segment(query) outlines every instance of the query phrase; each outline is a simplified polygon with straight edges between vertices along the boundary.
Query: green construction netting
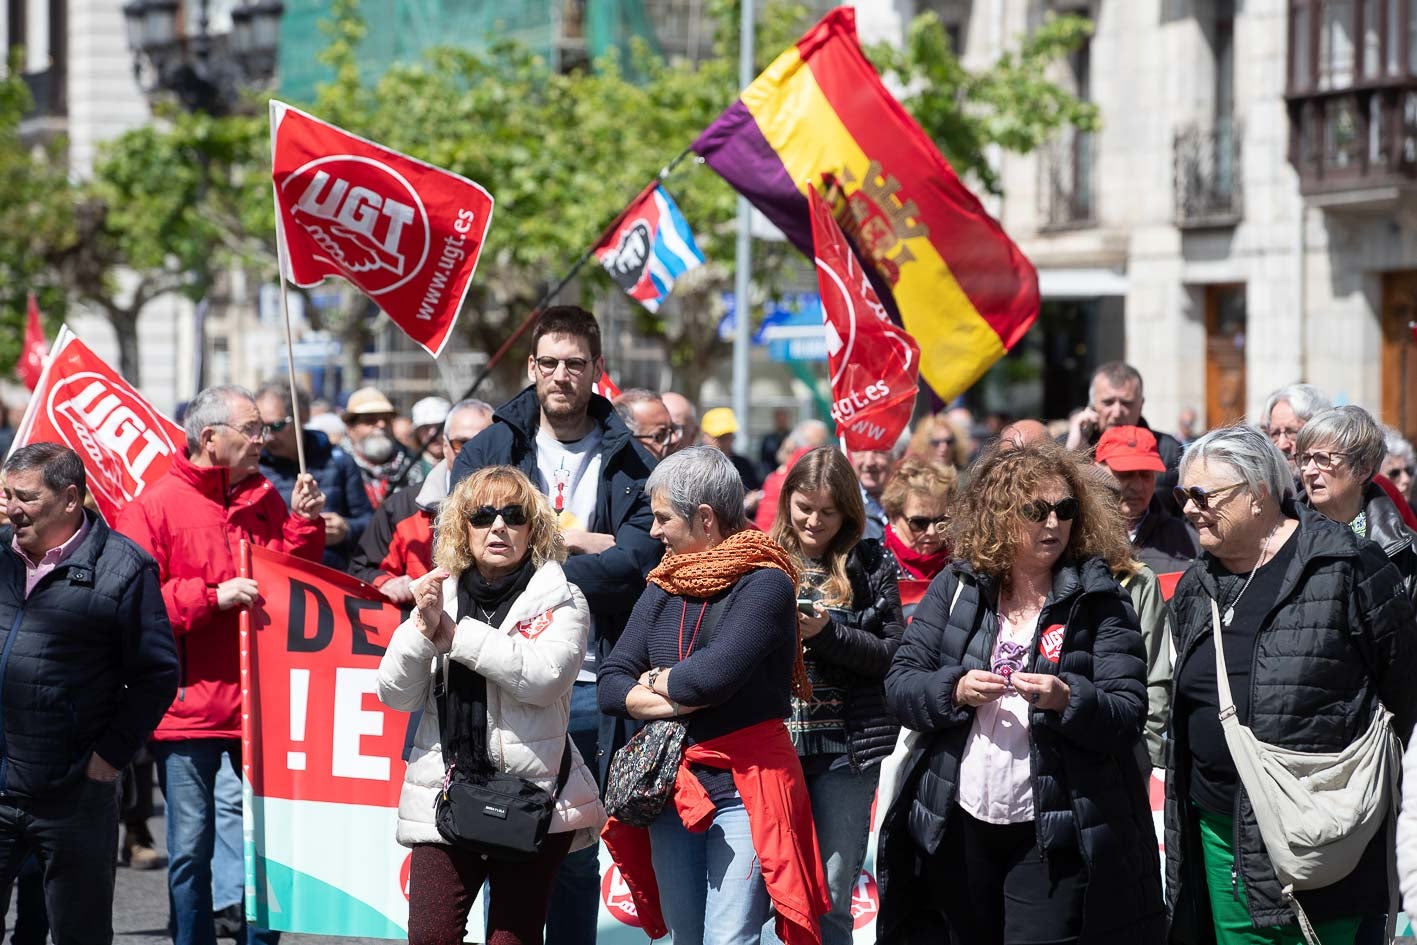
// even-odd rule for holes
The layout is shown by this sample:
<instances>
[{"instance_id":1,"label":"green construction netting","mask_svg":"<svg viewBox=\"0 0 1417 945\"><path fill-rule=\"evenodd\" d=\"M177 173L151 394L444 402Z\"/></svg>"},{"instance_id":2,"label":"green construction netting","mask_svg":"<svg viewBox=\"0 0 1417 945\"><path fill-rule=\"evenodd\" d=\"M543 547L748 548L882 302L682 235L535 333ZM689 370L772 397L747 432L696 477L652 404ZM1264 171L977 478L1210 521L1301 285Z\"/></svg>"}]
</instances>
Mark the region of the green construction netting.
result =
<instances>
[{"instance_id":1,"label":"green construction netting","mask_svg":"<svg viewBox=\"0 0 1417 945\"><path fill-rule=\"evenodd\" d=\"M628 62L632 38L639 37L657 51L660 43L641 0L386 0L363 0L359 8L370 29L360 51L367 75L374 78L395 63L417 61L428 48L447 44L475 50L498 38L514 38L558 68L590 62L613 49L620 49L622 62ZM332 76L316 59L327 40L319 25L329 6L322 0L285 0L279 59L281 96L300 103L313 99L317 85Z\"/></svg>"}]
</instances>

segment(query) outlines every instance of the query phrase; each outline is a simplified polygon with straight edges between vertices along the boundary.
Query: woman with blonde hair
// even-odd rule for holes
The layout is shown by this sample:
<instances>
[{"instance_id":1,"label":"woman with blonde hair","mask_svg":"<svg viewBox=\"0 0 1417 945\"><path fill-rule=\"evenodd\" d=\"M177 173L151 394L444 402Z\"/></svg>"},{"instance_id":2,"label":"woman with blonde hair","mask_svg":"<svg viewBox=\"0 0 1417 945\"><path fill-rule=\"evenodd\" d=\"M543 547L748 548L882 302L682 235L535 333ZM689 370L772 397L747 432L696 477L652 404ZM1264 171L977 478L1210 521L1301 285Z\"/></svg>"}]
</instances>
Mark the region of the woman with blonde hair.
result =
<instances>
[{"instance_id":1,"label":"woman with blonde hair","mask_svg":"<svg viewBox=\"0 0 1417 945\"><path fill-rule=\"evenodd\" d=\"M899 580L930 581L943 570L950 558L948 535L950 517L949 508L959 478L955 467L912 456L901 462L882 495L882 503L888 519L883 540L884 546L891 552L899 567Z\"/></svg>"},{"instance_id":2,"label":"woman with blonde hair","mask_svg":"<svg viewBox=\"0 0 1417 945\"><path fill-rule=\"evenodd\" d=\"M909 442L906 455L951 467L956 470L962 470L968 466L970 455L968 436L943 414L934 414L925 417L917 423Z\"/></svg>"},{"instance_id":3,"label":"woman with blonde hair","mask_svg":"<svg viewBox=\"0 0 1417 945\"><path fill-rule=\"evenodd\" d=\"M904 629L893 557L878 541L862 538L866 512L853 469L845 456L834 447L821 447L803 455L784 478L772 539L791 555L801 574L797 590L799 635L803 641L810 698L793 698L787 725L804 770L832 907L822 924L822 945L849 945L853 937L852 894L867 853L871 806L883 759L891 753L900 727L885 702L883 681Z\"/></svg>"},{"instance_id":4,"label":"woman with blonde hair","mask_svg":"<svg viewBox=\"0 0 1417 945\"><path fill-rule=\"evenodd\" d=\"M886 677L887 699L904 726L922 734L903 763L903 782L882 827L877 863L881 899L877 930L881 943L945 938L970 945L1024 943L1160 943L1165 925L1157 848L1145 781L1134 756L1147 713L1144 655L1135 613L1111 572L1131 561L1131 550L1117 511L1083 470L1081 458L1050 441L991 447L973 467L970 488L956 500L951 532L956 560L929 586Z\"/></svg>"},{"instance_id":5,"label":"woman with blonde hair","mask_svg":"<svg viewBox=\"0 0 1417 945\"><path fill-rule=\"evenodd\" d=\"M605 819L596 784L567 734L571 689L586 651L590 615L583 593L567 581L561 566L566 554L554 511L523 473L509 466L483 467L457 485L439 509L433 571L413 582L415 611L395 632L379 668L380 701L399 711L423 710L400 797L397 840L413 849L409 885L409 942L453 945L462 941L469 910L484 880L490 880L488 944L509 945L540 944L554 876L568 853L592 844ZM468 776L512 775L530 782L555 799L550 827L533 860L513 862L450 843L435 822L435 799L456 771Z\"/></svg>"}]
</instances>

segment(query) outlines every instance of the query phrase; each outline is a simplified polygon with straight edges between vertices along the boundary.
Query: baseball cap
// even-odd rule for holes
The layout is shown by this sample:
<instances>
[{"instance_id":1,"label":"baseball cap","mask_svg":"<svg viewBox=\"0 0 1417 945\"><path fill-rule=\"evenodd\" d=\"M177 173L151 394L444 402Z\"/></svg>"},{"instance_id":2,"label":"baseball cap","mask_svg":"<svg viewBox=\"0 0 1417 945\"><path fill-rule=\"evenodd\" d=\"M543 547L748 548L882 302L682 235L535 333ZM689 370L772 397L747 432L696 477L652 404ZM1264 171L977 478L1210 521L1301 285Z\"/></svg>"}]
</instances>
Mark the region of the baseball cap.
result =
<instances>
[{"instance_id":1,"label":"baseball cap","mask_svg":"<svg viewBox=\"0 0 1417 945\"><path fill-rule=\"evenodd\" d=\"M730 407L719 407L708 410L701 419L700 426L702 432L711 437L719 437L738 432L739 426L736 416Z\"/></svg>"},{"instance_id":2,"label":"baseball cap","mask_svg":"<svg viewBox=\"0 0 1417 945\"><path fill-rule=\"evenodd\" d=\"M371 386L357 389L349 397L344 412L347 421L350 416L363 415L381 415L396 414L395 408L381 391Z\"/></svg>"},{"instance_id":3,"label":"baseball cap","mask_svg":"<svg viewBox=\"0 0 1417 945\"><path fill-rule=\"evenodd\" d=\"M1099 439L1094 456L1098 463L1104 463L1112 470L1118 472L1151 471L1164 472L1166 467L1160 456L1155 435L1145 428L1136 426L1120 426L1107 429Z\"/></svg>"},{"instance_id":4,"label":"baseball cap","mask_svg":"<svg viewBox=\"0 0 1417 945\"><path fill-rule=\"evenodd\" d=\"M436 425L440 426L444 423L451 408L451 403L446 399L435 395L418 400L412 407L410 417L411 421L415 427L419 427Z\"/></svg>"}]
</instances>

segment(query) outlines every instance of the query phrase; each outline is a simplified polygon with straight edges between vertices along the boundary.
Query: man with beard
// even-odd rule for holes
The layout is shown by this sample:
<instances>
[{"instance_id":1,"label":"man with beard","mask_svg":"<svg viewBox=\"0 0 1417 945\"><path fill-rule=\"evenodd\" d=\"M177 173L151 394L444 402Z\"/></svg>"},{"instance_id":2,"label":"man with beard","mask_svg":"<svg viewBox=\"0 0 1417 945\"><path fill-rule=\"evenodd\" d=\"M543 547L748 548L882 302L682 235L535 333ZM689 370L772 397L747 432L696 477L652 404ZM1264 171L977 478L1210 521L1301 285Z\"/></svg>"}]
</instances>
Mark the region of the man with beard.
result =
<instances>
[{"instance_id":1,"label":"man with beard","mask_svg":"<svg viewBox=\"0 0 1417 945\"><path fill-rule=\"evenodd\" d=\"M343 413L347 431L347 443L360 470L371 505L376 508L393 492L402 486L420 483L423 478L416 461L407 449L394 438L392 426L397 413L385 395L374 387L365 387L352 392Z\"/></svg>"},{"instance_id":2,"label":"man with beard","mask_svg":"<svg viewBox=\"0 0 1417 945\"><path fill-rule=\"evenodd\" d=\"M596 667L616 641L663 550L650 533L653 517L642 486L656 460L632 435L609 401L591 391L603 370L599 325L591 313L577 306L553 306L544 311L533 330L527 370L531 385L495 411L493 424L468 443L453 463L453 484L489 464L519 467L546 494L559 517L569 557L564 566L567 578L584 592L592 614L591 639L584 666L572 690L569 731L576 748L603 780L612 752L623 742L627 728L616 720L600 716L596 694ZM598 845L570 854L559 870L549 912L547 945L594 945L599 905Z\"/></svg>"}]
</instances>

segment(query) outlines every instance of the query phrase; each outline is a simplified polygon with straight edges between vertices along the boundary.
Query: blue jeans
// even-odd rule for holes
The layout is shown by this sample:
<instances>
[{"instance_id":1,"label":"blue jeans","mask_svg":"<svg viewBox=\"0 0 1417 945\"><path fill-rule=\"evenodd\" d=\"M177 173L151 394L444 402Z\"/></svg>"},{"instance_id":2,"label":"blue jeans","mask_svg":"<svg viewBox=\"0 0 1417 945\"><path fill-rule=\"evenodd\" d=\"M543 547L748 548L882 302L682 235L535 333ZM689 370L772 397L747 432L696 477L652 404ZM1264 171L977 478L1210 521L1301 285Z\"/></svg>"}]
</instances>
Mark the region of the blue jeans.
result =
<instances>
[{"instance_id":1,"label":"blue jeans","mask_svg":"<svg viewBox=\"0 0 1417 945\"><path fill-rule=\"evenodd\" d=\"M213 859L211 868L213 908L217 911L242 903L245 889L244 848L242 813L242 787L241 776L224 756L215 780L216 830Z\"/></svg>"},{"instance_id":2,"label":"blue jeans","mask_svg":"<svg viewBox=\"0 0 1417 945\"><path fill-rule=\"evenodd\" d=\"M567 855L557 872L551 896L545 939L546 945L595 945L600 907L599 843ZM601 720L596 693L596 684L576 682L572 690L569 723L569 734L583 760L592 772L597 772L597 754Z\"/></svg>"},{"instance_id":3,"label":"blue jeans","mask_svg":"<svg viewBox=\"0 0 1417 945\"><path fill-rule=\"evenodd\" d=\"M224 757L229 759L234 771L240 767L240 741L235 739L195 739L183 741L159 741L152 744L166 806L167 842L169 858L168 878L172 933L175 945L216 945L212 895L212 868L217 828L217 776Z\"/></svg>"},{"instance_id":4,"label":"blue jeans","mask_svg":"<svg viewBox=\"0 0 1417 945\"><path fill-rule=\"evenodd\" d=\"M704 833L693 833L686 829L672 803L650 826L653 865L660 892L660 904L674 945L758 945L771 905L751 837L748 814L739 799L719 804L713 824Z\"/></svg>"}]
</instances>

